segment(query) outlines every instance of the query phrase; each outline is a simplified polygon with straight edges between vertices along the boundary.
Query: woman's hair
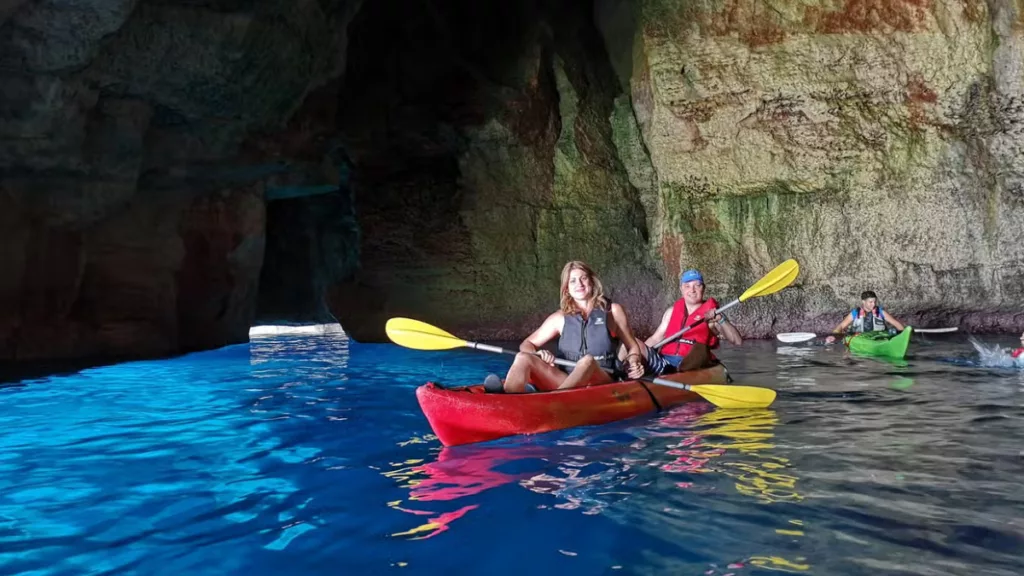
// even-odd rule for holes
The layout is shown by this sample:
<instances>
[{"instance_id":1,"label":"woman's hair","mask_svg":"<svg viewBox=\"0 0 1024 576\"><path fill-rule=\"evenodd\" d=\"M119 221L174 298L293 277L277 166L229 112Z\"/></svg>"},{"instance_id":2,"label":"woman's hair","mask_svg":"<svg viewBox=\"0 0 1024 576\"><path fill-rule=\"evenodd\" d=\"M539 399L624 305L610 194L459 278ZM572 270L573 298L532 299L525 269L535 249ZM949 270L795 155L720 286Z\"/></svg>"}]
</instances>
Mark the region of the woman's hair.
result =
<instances>
[{"instance_id":1,"label":"woman's hair","mask_svg":"<svg viewBox=\"0 0 1024 576\"><path fill-rule=\"evenodd\" d=\"M565 314L573 314L580 312L569 292L569 283L570 275L573 270L581 270L589 277L591 286L591 295L588 302L591 308L604 310L607 305L607 300L604 296L602 283L592 269L582 261L570 261L563 268L561 273L560 302L560 309Z\"/></svg>"}]
</instances>

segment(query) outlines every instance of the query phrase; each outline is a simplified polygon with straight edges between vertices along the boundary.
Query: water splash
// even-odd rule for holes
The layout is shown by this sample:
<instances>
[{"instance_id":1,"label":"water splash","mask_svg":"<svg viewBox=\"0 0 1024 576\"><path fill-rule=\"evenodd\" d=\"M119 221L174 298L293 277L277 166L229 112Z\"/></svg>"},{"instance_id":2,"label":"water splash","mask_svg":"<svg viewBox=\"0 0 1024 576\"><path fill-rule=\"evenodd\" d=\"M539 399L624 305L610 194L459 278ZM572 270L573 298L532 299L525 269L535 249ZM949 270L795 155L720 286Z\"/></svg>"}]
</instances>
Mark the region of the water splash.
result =
<instances>
[{"instance_id":1,"label":"water splash","mask_svg":"<svg viewBox=\"0 0 1024 576\"><path fill-rule=\"evenodd\" d=\"M989 346L976 340L972 335L967 338L979 355L979 365L987 367L1018 368L1024 369L1024 355L1015 359L1011 356L1010 351L996 344Z\"/></svg>"}]
</instances>

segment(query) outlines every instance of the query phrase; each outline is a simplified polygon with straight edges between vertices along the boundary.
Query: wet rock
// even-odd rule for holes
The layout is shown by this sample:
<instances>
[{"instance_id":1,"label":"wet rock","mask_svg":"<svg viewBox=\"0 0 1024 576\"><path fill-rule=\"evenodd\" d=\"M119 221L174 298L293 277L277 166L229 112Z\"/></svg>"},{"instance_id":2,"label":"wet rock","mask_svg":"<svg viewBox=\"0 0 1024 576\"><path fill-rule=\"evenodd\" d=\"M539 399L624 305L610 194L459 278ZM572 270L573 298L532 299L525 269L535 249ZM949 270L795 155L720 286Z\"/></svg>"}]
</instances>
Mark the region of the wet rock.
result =
<instances>
[{"instance_id":1,"label":"wet rock","mask_svg":"<svg viewBox=\"0 0 1024 576\"><path fill-rule=\"evenodd\" d=\"M647 220L638 190L630 183L613 140L612 118L620 89L585 3L506 3L489 12L470 2L443 2L413 6L385 1L366 5L355 22L337 130L356 167L352 183L361 233L360 268L350 281L333 286L329 305L344 327L357 338L382 339L385 320L398 315L413 316L473 338L521 338L558 307L558 274L568 260L581 259L595 267L616 300L624 303L639 326L652 324L660 281L647 250ZM390 15L400 4L408 17L397 23Z\"/></svg>"},{"instance_id":2,"label":"wet rock","mask_svg":"<svg viewBox=\"0 0 1024 576\"><path fill-rule=\"evenodd\" d=\"M318 87L341 74L345 62L347 25L360 2L170 2L100 1L44 2L6 2L0 5L0 217L5 236L0 249L0 363L82 359L97 360L171 354L245 341L256 312L266 233L266 189L292 182L313 186L328 184L318 161L299 157L281 158L274 150L256 145L262 139L287 130L287 122Z\"/></svg>"},{"instance_id":3,"label":"wet rock","mask_svg":"<svg viewBox=\"0 0 1024 576\"><path fill-rule=\"evenodd\" d=\"M166 354L244 341L250 322L336 318L358 340L381 340L387 317L411 315L471 338L521 338L557 307L558 272L572 258L595 266L613 299L626 305L638 335L646 335L675 295L680 270L701 267L714 297L728 302L779 261L797 257L803 270L793 289L746 303L730 315L747 336L832 327L865 287L877 291L888 310L911 323L991 330L1024 329L1024 128L1024 18L1017 3L1005 0L853 0L775 4L744 0L702 4L680 0L471 2L222 0L8 1L0 4L0 288L0 360L127 357Z\"/></svg>"},{"instance_id":4,"label":"wet rock","mask_svg":"<svg viewBox=\"0 0 1024 576\"><path fill-rule=\"evenodd\" d=\"M1012 2L885 0L850 0L836 4L802 3L780 8L746 0L709 4L659 0L630 4L634 35L604 25L606 40L623 84L628 84L648 157L633 155L631 173L655 172L658 200L651 236L667 272L694 265L703 269L715 294L737 294L774 265L788 258L798 258L803 269L794 290L746 305L734 315L746 334L761 336L784 330L832 327L865 289L873 289L897 317L920 318L943 325L978 326L978 318L991 313L994 325L1019 328L1024 282L1024 211L1017 182L1024 160L1020 152L1021 51L1018 7ZM602 1L604 14L625 11L621 2Z\"/></svg>"}]
</instances>

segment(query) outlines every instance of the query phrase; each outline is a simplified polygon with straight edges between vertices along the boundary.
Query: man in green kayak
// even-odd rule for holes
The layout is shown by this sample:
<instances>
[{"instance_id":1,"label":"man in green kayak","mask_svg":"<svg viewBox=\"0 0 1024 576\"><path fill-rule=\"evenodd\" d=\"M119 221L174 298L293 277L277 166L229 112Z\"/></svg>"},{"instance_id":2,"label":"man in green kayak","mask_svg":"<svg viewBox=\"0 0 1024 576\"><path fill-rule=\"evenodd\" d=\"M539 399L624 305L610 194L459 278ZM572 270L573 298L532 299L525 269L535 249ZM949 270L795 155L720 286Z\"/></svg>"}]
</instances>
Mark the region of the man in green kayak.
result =
<instances>
[{"instance_id":1,"label":"man in green kayak","mask_svg":"<svg viewBox=\"0 0 1024 576\"><path fill-rule=\"evenodd\" d=\"M697 369L713 365L717 360L710 350L718 348L720 336L737 346L742 345L742 338L738 331L724 315L717 312L718 304L714 298L705 298L705 286L702 274L697 269L689 269L681 274L679 288L681 296L671 307L666 310L657 329L640 347L650 373L659 374ZM674 334L690 324L695 325L675 341L668 343L658 351L652 347L668 335Z\"/></svg>"},{"instance_id":2,"label":"man in green kayak","mask_svg":"<svg viewBox=\"0 0 1024 576\"><path fill-rule=\"evenodd\" d=\"M604 295L602 283L590 267L578 260L566 263L561 274L560 309L547 317L540 327L523 340L503 383L497 375L491 374L485 379L484 386L487 391L515 393L564 389L613 382L613 375L608 372L624 373L631 378L640 378L644 372L639 346L631 332L625 310L620 304L610 302ZM540 348L555 338L558 338L557 357L577 362L569 374L554 364L556 354ZM626 348L623 360L618 359L620 343Z\"/></svg>"},{"instance_id":3,"label":"man in green kayak","mask_svg":"<svg viewBox=\"0 0 1024 576\"><path fill-rule=\"evenodd\" d=\"M878 304L877 295L869 289L861 294L861 306L853 309L826 339L826 343L833 343L838 336L842 336L848 329L854 333L860 333L876 331L888 331L892 333L904 331L904 325L887 312Z\"/></svg>"}]
</instances>

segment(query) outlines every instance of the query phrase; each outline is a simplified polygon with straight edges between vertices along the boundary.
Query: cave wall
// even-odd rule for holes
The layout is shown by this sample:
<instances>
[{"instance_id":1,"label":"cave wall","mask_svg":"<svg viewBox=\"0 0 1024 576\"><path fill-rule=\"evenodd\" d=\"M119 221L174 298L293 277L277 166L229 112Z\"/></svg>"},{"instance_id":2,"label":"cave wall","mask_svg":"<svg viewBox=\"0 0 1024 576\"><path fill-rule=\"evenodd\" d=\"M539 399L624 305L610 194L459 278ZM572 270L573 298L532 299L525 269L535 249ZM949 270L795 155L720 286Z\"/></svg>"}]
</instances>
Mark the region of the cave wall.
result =
<instances>
[{"instance_id":1,"label":"cave wall","mask_svg":"<svg viewBox=\"0 0 1024 576\"><path fill-rule=\"evenodd\" d=\"M621 83L628 90L647 153L624 160L632 172L653 172L657 201L651 240L667 272L695 264L704 270L715 293L737 294L774 264L794 256L803 266L795 290L746 305L736 315L747 334L831 328L864 289L874 289L893 314L919 324L960 325L971 330L1024 328L1024 156L1020 145L1024 123L1020 2L971 0L857 0L766 3L750 0L705 3L680 0L598 1L596 15Z\"/></svg>"},{"instance_id":2,"label":"cave wall","mask_svg":"<svg viewBox=\"0 0 1024 576\"><path fill-rule=\"evenodd\" d=\"M627 305L637 334L647 334L676 292L676 278L683 267L702 267L714 295L727 301L782 259L799 258L803 271L793 290L744 304L731 315L748 336L831 327L865 287L877 290L890 311L912 322L978 329L1024 329L1024 155L1021 150L1024 80L1024 16L1015 0L854 0L789 2L649 0L526 0L488 5L470 1L246 0L17 0L0 6L0 287L0 362L163 355L243 341L252 322L337 319L358 340L382 340L385 319L406 314L476 339L522 337L557 305L557 274L567 259L585 259L597 269L614 299Z\"/></svg>"},{"instance_id":3,"label":"cave wall","mask_svg":"<svg viewBox=\"0 0 1024 576\"><path fill-rule=\"evenodd\" d=\"M623 302L641 326L649 326L662 303L658 293L662 283L648 248L648 221L641 193L630 182L614 141L615 95L621 91L593 22L590 2L518 2L484 6L468 0L426 2L410 6L398 0L384 0L365 5L352 26L349 64L339 106L338 131L356 167L352 182L362 234L361 267L351 282L340 283L331 290L331 308L345 329L359 338L381 338L388 317L410 315L474 338L521 338L558 306L558 274L567 260L582 259L596 268L615 300ZM401 7L404 18L397 23L390 15Z\"/></svg>"},{"instance_id":4,"label":"cave wall","mask_svg":"<svg viewBox=\"0 0 1024 576\"><path fill-rule=\"evenodd\" d=\"M344 66L347 26L359 2L93 0L72 3L28 0L4 3L0 19L0 220L4 236L0 253L0 361L123 358L169 354L245 341L255 315L266 233L266 189L329 183L329 161L291 151L310 148L299 142L321 136L303 123L313 112L295 113L319 87L340 76Z\"/></svg>"}]
</instances>

